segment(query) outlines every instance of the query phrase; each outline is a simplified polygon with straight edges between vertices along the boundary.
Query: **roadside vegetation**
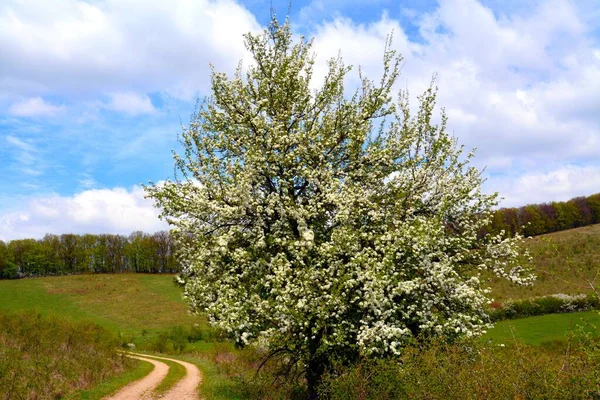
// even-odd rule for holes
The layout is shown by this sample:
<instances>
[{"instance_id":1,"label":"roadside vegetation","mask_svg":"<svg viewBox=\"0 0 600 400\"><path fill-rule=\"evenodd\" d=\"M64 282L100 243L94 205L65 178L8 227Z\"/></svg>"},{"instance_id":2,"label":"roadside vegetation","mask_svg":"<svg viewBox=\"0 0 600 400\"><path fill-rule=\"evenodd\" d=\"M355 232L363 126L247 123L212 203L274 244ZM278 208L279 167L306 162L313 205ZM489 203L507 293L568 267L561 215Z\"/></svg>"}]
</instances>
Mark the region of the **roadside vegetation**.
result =
<instances>
[{"instance_id":1,"label":"roadside vegetation","mask_svg":"<svg viewBox=\"0 0 600 400\"><path fill-rule=\"evenodd\" d=\"M119 375L133 366L129 360L120 356L116 350L118 343L116 336L98 325L88 322L73 322L29 312L0 314L0 399L55 399L64 397L74 392L85 389Z\"/></svg>"},{"instance_id":2,"label":"roadside vegetation","mask_svg":"<svg viewBox=\"0 0 600 400\"><path fill-rule=\"evenodd\" d=\"M128 359L128 363L131 363L131 368L126 370L122 373L115 376L89 388L84 390L75 392L69 396L66 396L66 400L100 400L116 392L131 382L138 380L149 374L153 370L153 365L150 363L133 359Z\"/></svg>"},{"instance_id":3,"label":"roadside vegetation","mask_svg":"<svg viewBox=\"0 0 600 400\"><path fill-rule=\"evenodd\" d=\"M407 347L401 356L394 360L363 360L350 367L341 366L336 370L331 371L320 391L324 397L332 400L351 399L374 399L381 400L404 399L595 399L600 393L600 360L597 342L591 341L584 335L575 335L568 340L564 349L553 349L522 345L517 342L504 345L491 345L475 341L470 341L452 344L437 342Z\"/></svg>"},{"instance_id":4,"label":"roadside vegetation","mask_svg":"<svg viewBox=\"0 0 600 400\"><path fill-rule=\"evenodd\" d=\"M258 399L303 398L302 386L276 362L270 361L256 374L265 354L255 348L238 349L220 332L210 327L203 317L189 315L179 289L170 275L128 274L101 274L0 281L0 313L26 313L43 321L52 320L51 314L60 309L62 323L76 327L79 321L88 321L103 326L122 349L129 350L128 343L135 344L135 351L166 354L198 365L205 376L200 390L206 399ZM438 356L441 374L436 375L431 366L417 371L417 362L411 364L413 373L426 374L431 382L455 382L469 388L458 393L475 393L476 384L489 370L490 380L501 378L493 366L503 361L504 385L524 383L514 380L521 364L541 372L531 375L529 379L538 379L536 385L545 380L550 391L552 382L562 383L563 373L557 374L563 362L582 363L587 359L573 360L577 356L586 357L595 354L593 325L600 326L600 317L596 311L557 314L555 307L561 307L564 303L554 302L552 307L543 302L550 314L530 317L541 308L531 297L562 293L581 294L590 293L585 281L590 275L579 276L577 271L598 269L600 224L530 239L525 243L534 255L538 279L532 288L492 283L492 295L502 307L512 304L521 304L518 318L503 320L471 346L485 351L482 368L469 375L469 357L461 361L457 358L466 354L463 347L430 349L420 357L429 362ZM338 365L330 374L323 390L329 390L333 398L344 390L350 378L360 373L368 397L353 397L355 392L348 391L347 399L386 397L381 385L389 381L388 390L397 386L410 398L422 393L414 381L402 383L407 377L399 372L397 361L388 360L343 367ZM131 370L115 377L109 375L86 389L74 385L71 398L98 399L149 372L149 364L131 361ZM578 381L595 379L589 370L571 368L568 374L578 374ZM571 336L573 331L580 335L578 326L583 326L590 340L576 342ZM457 366L451 371L441 369L450 358ZM431 391L431 398L440 398L441 392ZM560 393L548 391L548 395L560 398ZM554 271L542 278L539 271ZM410 357L416 357L414 347Z\"/></svg>"}]
</instances>

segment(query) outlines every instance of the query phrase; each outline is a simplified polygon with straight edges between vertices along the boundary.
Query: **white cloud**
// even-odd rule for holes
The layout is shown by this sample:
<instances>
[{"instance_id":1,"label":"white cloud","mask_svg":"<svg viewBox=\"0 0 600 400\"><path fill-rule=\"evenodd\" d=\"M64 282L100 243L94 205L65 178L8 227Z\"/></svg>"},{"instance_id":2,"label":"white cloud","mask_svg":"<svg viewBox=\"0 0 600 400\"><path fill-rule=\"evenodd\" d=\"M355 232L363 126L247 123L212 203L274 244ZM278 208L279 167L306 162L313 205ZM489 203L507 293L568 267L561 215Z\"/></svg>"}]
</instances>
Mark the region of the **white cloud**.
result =
<instances>
[{"instance_id":1,"label":"white cloud","mask_svg":"<svg viewBox=\"0 0 600 400\"><path fill-rule=\"evenodd\" d=\"M144 191L140 186L135 186L130 189L121 188L105 189L95 189L83 191L72 196L60 196L55 194L49 196L33 198L21 207L13 208L11 212L0 216L0 240L8 240L31 237L40 238L47 233L61 234L66 233L105 233L126 234L139 230L151 233L168 228L167 224L158 219L158 210L154 208L152 202L144 197Z\"/></svg>"},{"instance_id":2,"label":"white cloud","mask_svg":"<svg viewBox=\"0 0 600 400\"><path fill-rule=\"evenodd\" d=\"M418 42L410 39L400 22L384 14L377 22L362 24L339 16L316 27L314 47L318 55L316 76L323 75L325 56L335 55L340 49L343 58L348 64L360 65L367 76L377 79L381 72L381 57L386 36L393 30L395 38L394 46L405 58L398 88L409 89L413 96L420 93L428 84L433 73L437 73L438 105L446 108L449 118L449 129L467 148L478 147L476 163L479 167L486 166L492 184L500 172L518 180L521 170L531 174L541 174L549 170L557 170L567 164L588 164L600 159L600 70L599 47L583 11L577 8L578 3L560 0L536 3L533 7L495 13L476 0L443 0L435 10L426 14L413 14L423 40ZM552 200L561 193L548 190L540 201ZM529 201L527 196L523 193L523 201Z\"/></svg>"},{"instance_id":3,"label":"white cloud","mask_svg":"<svg viewBox=\"0 0 600 400\"><path fill-rule=\"evenodd\" d=\"M22 100L14 103L9 106L8 111L10 115L22 117L53 117L65 111L66 107L63 105L52 105L40 97L34 97L28 99Z\"/></svg>"},{"instance_id":4,"label":"white cloud","mask_svg":"<svg viewBox=\"0 0 600 400\"><path fill-rule=\"evenodd\" d=\"M33 4L16 0L6 0L0 8L0 42L2 46L2 62L0 66L0 91L29 93L43 89L53 95L90 97L94 100L100 95L126 90L138 93L161 91L183 98L193 98L199 89L207 89L209 81L209 62L213 62L218 68L232 71L245 53L241 34L261 29L253 15L235 0L216 0L174 1L150 0L142 2L135 0L107 0L90 2L82 0L50 0Z\"/></svg>"},{"instance_id":5,"label":"white cloud","mask_svg":"<svg viewBox=\"0 0 600 400\"><path fill-rule=\"evenodd\" d=\"M109 109L127 114L133 116L143 114L152 114L156 111L150 99L147 95L140 95L131 92L127 93L116 93L111 96L111 100L107 107Z\"/></svg>"},{"instance_id":6,"label":"white cloud","mask_svg":"<svg viewBox=\"0 0 600 400\"><path fill-rule=\"evenodd\" d=\"M553 171L594 165L600 157L600 58L597 3L594 17L577 2L565 0L533 1L514 9L504 8L492 11L476 0L441 0L432 12L405 11L404 15L421 32L418 42L397 19L384 14L374 23L358 23L330 10L341 2L312 1L299 17L315 35L314 48L318 55L315 77L324 75L324 60L341 52L346 64L361 65L366 75L376 79L380 76L382 52L387 35L394 30L394 45L405 58L398 86L409 89L414 96L428 85L433 73L438 73L439 105L447 108L450 131L468 147L477 147L477 166L488 165L489 186L518 204L533 201L533 191L520 190L512 183L529 184L528 177L542 178ZM157 112L148 95L158 93L165 98L192 99L199 90L208 93L209 61L220 71L232 72L239 59L247 58L241 34L261 29L254 16L235 0L160 1L118 0L49 0L33 6L18 0L5 0L0 7L0 38L2 58L0 65L0 107L19 115L52 116L64 111L64 107L47 103L44 99L64 99L70 110L76 104L87 104L96 109L108 108L131 115L143 115ZM8 132L16 166L31 177L43 169L44 147L41 141L17 139L17 133ZM109 148L112 153L134 157L149 150L163 132L162 128ZM535 201L551 201L567 193L576 195L599 191L594 186L578 186L576 181L566 190L534 190L541 195ZM105 121L92 112L79 119L97 128ZM103 158L107 150L94 151L94 157ZM396 3L377 0L378 4L391 5ZM354 73L350 85L357 83L355 68ZM562 186L546 181L550 188Z\"/></svg>"},{"instance_id":7,"label":"white cloud","mask_svg":"<svg viewBox=\"0 0 600 400\"><path fill-rule=\"evenodd\" d=\"M600 166L586 166L566 165L555 170L538 173L526 173L518 177L498 177L489 183L489 188L499 192L504 199L500 205L510 207L554 201L564 201L578 196L587 195L600 192Z\"/></svg>"}]
</instances>

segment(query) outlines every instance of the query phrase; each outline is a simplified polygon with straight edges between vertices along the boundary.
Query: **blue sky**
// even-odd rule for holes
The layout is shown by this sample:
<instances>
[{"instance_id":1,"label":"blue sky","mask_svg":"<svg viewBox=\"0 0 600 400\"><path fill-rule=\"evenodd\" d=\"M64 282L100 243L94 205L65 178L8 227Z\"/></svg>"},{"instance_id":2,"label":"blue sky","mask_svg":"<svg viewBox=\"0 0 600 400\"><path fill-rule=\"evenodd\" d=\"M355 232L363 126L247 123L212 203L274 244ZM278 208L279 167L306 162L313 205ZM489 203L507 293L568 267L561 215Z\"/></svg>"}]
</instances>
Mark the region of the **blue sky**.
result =
<instances>
[{"instance_id":1,"label":"blue sky","mask_svg":"<svg viewBox=\"0 0 600 400\"><path fill-rule=\"evenodd\" d=\"M45 233L153 231L164 228L151 204L144 199L140 184L173 177L172 149L176 148L180 124L188 121L197 97L208 94L209 61L222 71L232 72L240 59L247 59L241 34L262 29L270 19L269 1L246 1L70 0L22 1L4 0L0 5L0 240L41 236ZM377 78L385 37L394 31L394 45L405 58L400 84L416 95L425 88L433 73L438 74L439 104L447 109L450 130L468 148L477 147L476 165L485 170L487 192L499 191L507 206L564 199L600 192L600 3L596 1L463 0L419 1L370 0L293 1L290 18L295 32L314 38L317 78L327 58L340 52L347 63L361 66L368 75ZM283 17L288 9L288 0L272 1L278 16Z\"/></svg>"}]
</instances>

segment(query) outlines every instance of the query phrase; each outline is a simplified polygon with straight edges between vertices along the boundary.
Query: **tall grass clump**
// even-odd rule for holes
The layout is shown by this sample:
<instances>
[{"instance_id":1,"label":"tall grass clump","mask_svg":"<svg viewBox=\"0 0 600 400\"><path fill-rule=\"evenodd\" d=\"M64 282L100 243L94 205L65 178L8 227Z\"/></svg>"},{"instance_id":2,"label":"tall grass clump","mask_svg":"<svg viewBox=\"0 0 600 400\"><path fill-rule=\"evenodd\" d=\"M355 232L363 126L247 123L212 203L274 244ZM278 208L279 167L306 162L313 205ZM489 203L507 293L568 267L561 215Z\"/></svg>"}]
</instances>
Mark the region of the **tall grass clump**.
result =
<instances>
[{"instance_id":1,"label":"tall grass clump","mask_svg":"<svg viewBox=\"0 0 600 400\"><path fill-rule=\"evenodd\" d=\"M33 313L18 313L16 314L0 314L0 399L57 399L91 386L122 372L128 367L130 362L116 352L118 341L115 336L99 326L91 323L72 322L53 316L47 317Z\"/></svg>"},{"instance_id":2,"label":"tall grass clump","mask_svg":"<svg viewBox=\"0 0 600 400\"><path fill-rule=\"evenodd\" d=\"M402 399L575 399L599 398L600 394L600 361L597 343L587 336L565 342L559 349L546 349L514 343L509 345L494 345L472 342L449 344L440 342L406 348L401 357L396 359L364 360L352 366L341 366L330 372L321 389L322 397L330 400L371 399L383 400Z\"/></svg>"}]
</instances>

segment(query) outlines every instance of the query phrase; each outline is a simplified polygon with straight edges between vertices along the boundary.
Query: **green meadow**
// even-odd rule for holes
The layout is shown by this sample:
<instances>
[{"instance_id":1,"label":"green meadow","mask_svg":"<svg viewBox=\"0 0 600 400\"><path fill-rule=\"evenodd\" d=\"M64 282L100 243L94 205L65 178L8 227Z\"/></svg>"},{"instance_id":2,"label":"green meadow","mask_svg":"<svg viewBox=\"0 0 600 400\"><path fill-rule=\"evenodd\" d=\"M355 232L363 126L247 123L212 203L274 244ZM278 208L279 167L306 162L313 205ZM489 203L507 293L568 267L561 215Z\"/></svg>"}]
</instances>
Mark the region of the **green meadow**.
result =
<instances>
[{"instance_id":1,"label":"green meadow","mask_svg":"<svg viewBox=\"0 0 600 400\"><path fill-rule=\"evenodd\" d=\"M173 282L173 275L120 274L100 274L96 275L79 275L0 281L0 311L30 310L45 314L56 314L67 318L94 322L113 331L128 334L141 334L145 331L152 332L180 325L205 324L205 319L189 314L180 292Z\"/></svg>"},{"instance_id":2,"label":"green meadow","mask_svg":"<svg viewBox=\"0 0 600 400\"><path fill-rule=\"evenodd\" d=\"M570 333L582 329L593 334L597 334L597 327L600 327L600 313L597 311L582 312L559 314L553 314L510 320L501 321L495 324L494 328L482 336L482 340L486 341L490 340L494 343L502 344L511 343L517 341L525 344L536 345L541 345L567 341Z\"/></svg>"},{"instance_id":3,"label":"green meadow","mask_svg":"<svg viewBox=\"0 0 600 400\"><path fill-rule=\"evenodd\" d=\"M75 322L92 322L112 333L123 346L130 342L140 351L150 354L169 354L173 357L195 363L202 371L205 378L201 390L206 399L261 398L270 394L268 378L257 378L254 372L259 362L259 355L250 351L239 351L207 324L205 318L190 314L172 275L130 274L111 274L79 275L11 280L0 280L0 316L22 312ZM511 299L520 299L559 293L587 293L586 282L598 269L600 242L600 225L556 233L528 240L526 244L534 257L533 267L539 278L533 287L523 288L496 281L490 281L493 297L501 302ZM499 322L480 339L481 343L513 346L517 343L531 345L531 349L560 352L569 341L572 334L582 330L595 335L600 324L600 314L596 311L566 314L551 314ZM70 394L68 398L100 398L148 372L148 364L131 362L119 376L108 375L105 380ZM174 364L167 378L159 388L160 393L173 386L184 372Z\"/></svg>"}]
</instances>

